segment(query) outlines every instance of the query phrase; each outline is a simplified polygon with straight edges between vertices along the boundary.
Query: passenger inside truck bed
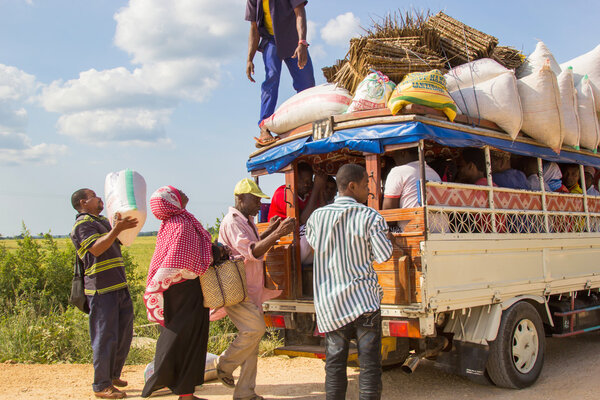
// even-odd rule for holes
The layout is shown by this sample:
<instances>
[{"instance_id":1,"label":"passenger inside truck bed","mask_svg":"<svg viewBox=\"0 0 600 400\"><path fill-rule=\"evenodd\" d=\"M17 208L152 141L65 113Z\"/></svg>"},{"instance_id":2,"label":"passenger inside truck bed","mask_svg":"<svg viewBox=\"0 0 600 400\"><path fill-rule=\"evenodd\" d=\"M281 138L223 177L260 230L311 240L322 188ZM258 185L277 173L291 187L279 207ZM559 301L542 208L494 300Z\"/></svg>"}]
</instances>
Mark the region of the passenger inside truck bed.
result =
<instances>
[{"instance_id":1,"label":"passenger inside truck bed","mask_svg":"<svg viewBox=\"0 0 600 400\"><path fill-rule=\"evenodd\" d=\"M491 159L491 166L493 179L496 184L500 187L525 190L531 190L531 187L524 172L511 167L511 153L493 151L490 153Z\"/></svg>"},{"instance_id":2,"label":"passenger inside truck bed","mask_svg":"<svg viewBox=\"0 0 600 400\"><path fill-rule=\"evenodd\" d=\"M564 185L569 191L571 193L582 194L583 192L581 187L579 183L580 181L579 165L575 164L561 164L562 177L562 181Z\"/></svg>"},{"instance_id":3,"label":"passenger inside truck bed","mask_svg":"<svg viewBox=\"0 0 600 400\"><path fill-rule=\"evenodd\" d=\"M300 218L300 240L301 260L302 264L312 264L312 250L306 240L304 233L304 225L314 210L322 205L321 202L324 195L327 180L327 176L322 173L316 173L313 183L313 168L308 164L303 162L298 164L297 169L297 197L296 201L299 208ZM275 215L279 216L283 219L287 217L286 189L286 185L281 185L273 194L268 216L269 222Z\"/></svg>"},{"instance_id":4,"label":"passenger inside truck bed","mask_svg":"<svg viewBox=\"0 0 600 400\"><path fill-rule=\"evenodd\" d=\"M394 159L397 166L392 168L386 179L382 209L411 208L420 206L419 184L421 175L418 157L418 151L416 147L398 151L393 154ZM441 182L441 179L437 173L425 163L425 175L427 181L437 182ZM398 227L403 230L408 222L400 221Z\"/></svg>"},{"instance_id":5,"label":"passenger inside truck bed","mask_svg":"<svg viewBox=\"0 0 600 400\"><path fill-rule=\"evenodd\" d=\"M476 148L465 148L457 162L458 166L458 171L457 182L478 185L488 185L486 174L485 157L483 150ZM497 186L494 182L493 186Z\"/></svg>"}]
</instances>

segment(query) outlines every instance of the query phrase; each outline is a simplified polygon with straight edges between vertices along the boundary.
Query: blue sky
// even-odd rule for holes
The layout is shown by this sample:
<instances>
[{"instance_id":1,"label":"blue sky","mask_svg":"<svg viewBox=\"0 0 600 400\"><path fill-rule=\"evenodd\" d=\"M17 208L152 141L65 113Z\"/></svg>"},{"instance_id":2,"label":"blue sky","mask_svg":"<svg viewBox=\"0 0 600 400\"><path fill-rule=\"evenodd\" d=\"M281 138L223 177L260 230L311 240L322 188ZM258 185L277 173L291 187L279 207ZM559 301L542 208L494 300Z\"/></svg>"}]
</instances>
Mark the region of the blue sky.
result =
<instances>
[{"instance_id":1,"label":"blue sky","mask_svg":"<svg viewBox=\"0 0 600 400\"><path fill-rule=\"evenodd\" d=\"M22 220L34 233L68 234L75 214L69 203L70 194L79 187L90 187L103 197L104 177L110 172L132 167L146 178L149 193L166 183L182 188L191 198L188 208L204 223L211 224L232 204L234 183L248 175L245 169L246 158L254 149L261 80L264 74L260 53L255 58L257 84L250 83L245 77L248 25L244 20L245 0L106 0L84 1L0 0L0 233L6 236L20 233ZM534 50L537 38L543 40L561 63L588 51L600 43L600 3L593 1L462 1L458 2L422 1L415 3L401 1L311 0L307 7L310 49L318 83L324 82L320 69L345 56L348 39L391 11L414 7L442 11L500 39L501 44L514 46L527 54ZM280 103L293 94L288 74L284 71L280 91ZM284 179L277 175L260 180L265 192L271 193ZM158 230L158 221L150 216L142 230Z\"/></svg>"}]
</instances>

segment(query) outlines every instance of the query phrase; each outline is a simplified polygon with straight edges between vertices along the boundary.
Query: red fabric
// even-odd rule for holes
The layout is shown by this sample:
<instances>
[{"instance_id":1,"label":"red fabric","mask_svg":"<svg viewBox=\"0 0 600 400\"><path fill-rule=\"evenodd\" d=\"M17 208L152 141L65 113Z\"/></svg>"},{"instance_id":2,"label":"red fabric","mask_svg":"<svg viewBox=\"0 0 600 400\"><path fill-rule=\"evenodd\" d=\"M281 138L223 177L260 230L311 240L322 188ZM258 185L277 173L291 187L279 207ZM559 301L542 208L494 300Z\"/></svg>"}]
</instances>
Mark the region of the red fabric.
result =
<instances>
[{"instance_id":1,"label":"red fabric","mask_svg":"<svg viewBox=\"0 0 600 400\"><path fill-rule=\"evenodd\" d=\"M159 268L185 269L201 276L211 263L211 235L191 213L184 209L178 208L161 198L152 198L150 202L151 211L157 218L163 221L159 229L155 250L151 262L148 275L147 284L150 282Z\"/></svg>"},{"instance_id":2,"label":"red fabric","mask_svg":"<svg viewBox=\"0 0 600 400\"><path fill-rule=\"evenodd\" d=\"M285 194L285 184L276 189L272 197L268 215L268 220L270 221L276 215L286 219L287 215L286 211ZM306 206L310 197L310 193L304 198L306 199L297 198L297 203L299 207L301 213Z\"/></svg>"},{"instance_id":3,"label":"red fabric","mask_svg":"<svg viewBox=\"0 0 600 400\"><path fill-rule=\"evenodd\" d=\"M164 326L163 303L163 292L173 285L203 274L212 262L211 235L191 213L181 207L181 199L177 190L169 186L158 189L150 198L150 207L153 214L162 221L157 237L156 245L149 269L144 297L145 304L148 312L148 319L159 323Z\"/></svg>"}]
</instances>

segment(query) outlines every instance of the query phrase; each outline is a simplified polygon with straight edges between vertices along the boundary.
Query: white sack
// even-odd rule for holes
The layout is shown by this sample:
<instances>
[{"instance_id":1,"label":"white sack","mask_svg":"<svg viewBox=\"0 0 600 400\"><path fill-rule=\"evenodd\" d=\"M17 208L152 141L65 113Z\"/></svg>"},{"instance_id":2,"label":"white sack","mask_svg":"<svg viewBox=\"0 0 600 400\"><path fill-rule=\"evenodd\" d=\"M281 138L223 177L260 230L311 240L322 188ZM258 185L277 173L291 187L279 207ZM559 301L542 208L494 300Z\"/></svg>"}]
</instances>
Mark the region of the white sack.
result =
<instances>
[{"instance_id":1,"label":"white sack","mask_svg":"<svg viewBox=\"0 0 600 400\"><path fill-rule=\"evenodd\" d=\"M591 80L585 75L577 87L578 109L580 124L580 147L595 151L598 147L600 131L599 132L598 120L596 112L596 104L591 84Z\"/></svg>"},{"instance_id":2,"label":"white sack","mask_svg":"<svg viewBox=\"0 0 600 400\"><path fill-rule=\"evenodd\" d=\"M358 111L377 109L386 107L388 101L396 85L385 75L378 71L377 72L369 73L358 86L351 103L346 112L351 113Z\"/></svg>"},{"instance_id":3,"label":"white sack","mask_svg":"<svg viewBox=\"0 0 600 400\"><path fill-rule=\"evenodd\" d=\"M443 76L446 78L446 85L448 92L453 92L460 89L469 88L480 83L496 77L502 74L511 71L495 61L489 58L484 58L475 61L463 64L451 69L448 73Z\"/></svg>"},{"instance_id":4,"label":"white sack","mask_svg":"<svg viewBox=\"0 0 600 400\"><path fill-rule=\"evenodd\" d=\"M204 380L206 382L217 379L217 375L216 368L218 357L217 355L211 353L207 353L206 356ZM155 366L155 360L153 359L146 367L144 373L144 382L147 382L150 377L154 374Z\"/></svg>"},{"instance_id":5,"label":"white sack","mask_svg":"<svg viewBox=\"0 0 600 400\"><path fill-rule=\"evenodd\" d=\"M517 87L517 81L513 71L507 70L508 71L492 79L487 80L475 85L474 88L466 88L449 93L462 113L474 118L481 118L492 121L509 134L513 140L516 138L522 126L523 118L520 99Z\"/></svg>"},{"instance_id":6,"label":"white sack","mask_svg":"<svg viewBox=\"0 0 600 400\"><path fill-rule=\"evenodd\" d=\"M531 53L520 67L516 70L516 75L519 79L529 75L535 72L543 67L548 59L551 69L557 76L562 71L554 56L542 41L538 41L536 48L533 53Z\"/></svg>"},{"instance_id":7,"label":"white sack","mask_svg":"<svg viewBox=\"0 0 600 400\"><path fill-rule=\"evenodd\" d=\"M551 69L548 61L542 68L532 74L518 80L518 87L523 113L523 120L522 131L539 142L545 144L558 154L564 138L560 101L560 95L556 76Z\"/></svg>"},{"instance_id":8,"label":"white sack","mask_svg":"<svg viewBox=\"0 0 600 400\"><path fill-rule=\"evenodd\" d=\"M344 113L347 109L352 100L351 94L345 89L332 84L324 84L301 91L284 102L272 115L261 122L262 126L277 134L283 133L305 124L334 115Z\"/></svg>"},{"instance_id":9,"label":"white sack","mask_svg":"<svg viewBox=\"0 0 600 400\"><path fill-rule=\"evenodd\" d=\"M564 134L564 144L578 148L579 144L580 128L578 109L577 95L574 84L572 69L567 68L558 75L557 78L561 101L561 114L563 118Z\"/></svg>"},{"instance_id":10,"label":"white sack","mask_svg":"<svg viewBox=\"0 0 600 400\"><path fill-rule=\"evenodd\" d=\"M596 111L600 112L600 45L599 45L589 52L575 58L560 65L564 69L570 66L573 67L574 79L577 82L586 75L589 77L591 86L593 90L596 103Z\"/></svg>"},{"instance_id":11,"label":"white sack","mask_svg":"<svg viewBox=\"0 0 600 400\"><path fill-rule=\"evenodd\" d=\"M115 173L110 173L106 176L105 183L105 196L107 216L112 226L115 214L120 212L121 218L132 217L137 219L138 223L136 227L121 232L117 237L125 247L131 245L143 226L145 222L147 214L146 199L146 183L143 177L138 173L130 169L126 169Z\"/></svg>"}]
</instances>

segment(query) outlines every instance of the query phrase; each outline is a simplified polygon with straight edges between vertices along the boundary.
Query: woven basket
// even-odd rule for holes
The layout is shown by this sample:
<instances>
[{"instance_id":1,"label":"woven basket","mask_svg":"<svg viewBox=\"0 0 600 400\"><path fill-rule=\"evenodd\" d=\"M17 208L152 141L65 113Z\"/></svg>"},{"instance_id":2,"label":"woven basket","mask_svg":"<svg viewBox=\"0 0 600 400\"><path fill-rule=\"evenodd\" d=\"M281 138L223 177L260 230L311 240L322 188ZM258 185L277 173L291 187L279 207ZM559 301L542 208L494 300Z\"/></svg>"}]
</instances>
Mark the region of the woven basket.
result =
<instances>
[{"instance_id":1,"label":"woven basket","mask_svg":"<svg viewBox=\"0 0 600 400\"><path fill-rule=\"evenodd\" d=\"M213 309L221 307L234 305L245 300L247 296L247 290L245 269L243 260L228 260L220 264L210 266L204 274L200 276L201 283L204 299L204 307Z\"/></svg>"}]
</instances>

